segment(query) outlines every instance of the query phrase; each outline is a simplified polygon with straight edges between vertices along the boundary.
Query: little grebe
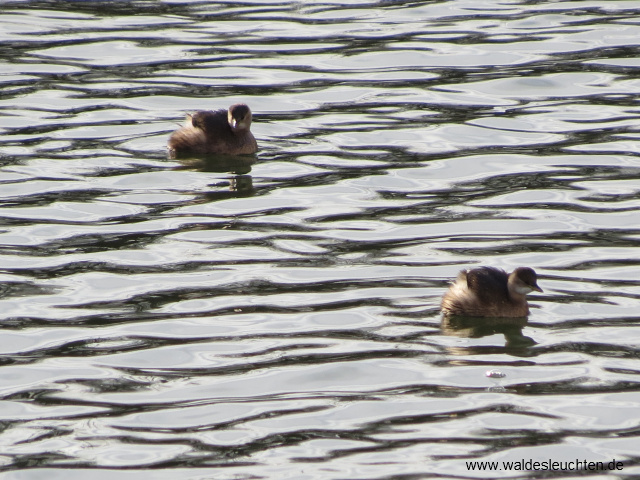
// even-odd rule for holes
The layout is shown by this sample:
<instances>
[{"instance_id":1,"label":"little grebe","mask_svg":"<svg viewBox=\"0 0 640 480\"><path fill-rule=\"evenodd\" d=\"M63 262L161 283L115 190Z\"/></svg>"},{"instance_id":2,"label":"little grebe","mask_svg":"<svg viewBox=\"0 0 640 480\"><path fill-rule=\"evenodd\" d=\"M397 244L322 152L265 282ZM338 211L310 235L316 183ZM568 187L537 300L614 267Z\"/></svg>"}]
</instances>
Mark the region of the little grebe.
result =
<instances>
[{"instance_id":1,"label":"little grebe","mask_svg":"<svg viewBox=\"0 0 640 480\"><path fill-rule=\"evenodd\" d=\"M253 154L257 152L257 143L250 129L252 114L248 106L244 104L236 104L229 107L228 111L223 110L209 111L198 111L187 116L187 120L184 126L173 133L169 139L168 144L169 153L173 157L189 154L207 154L238 155Z\"/></svg>"},{"instance_id":2,"label":"little grebe","mask_svg":"<svg viewBox=\"0 0 640 480\"><path fill-rule=\"evenodd\" d=\"M533 291L543 292L537 284L537 276L533 269L526 267L519 267L510 274L501 269L490 267L480 267L468 270L462 270L443 297L441 303L442 312L446 315L459 315L481 317L526 317L529 313L526 295Z\"/></svg>"}]
</instances>

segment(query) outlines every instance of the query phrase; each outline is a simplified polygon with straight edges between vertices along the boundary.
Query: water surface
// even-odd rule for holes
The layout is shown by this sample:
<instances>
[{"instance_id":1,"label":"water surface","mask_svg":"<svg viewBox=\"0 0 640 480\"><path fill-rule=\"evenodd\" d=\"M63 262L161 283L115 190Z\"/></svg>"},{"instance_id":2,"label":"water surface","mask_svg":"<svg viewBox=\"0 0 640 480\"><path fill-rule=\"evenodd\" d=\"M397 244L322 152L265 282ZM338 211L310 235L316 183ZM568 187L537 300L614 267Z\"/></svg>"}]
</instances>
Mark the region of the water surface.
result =
<instances>
[{"instance_id":1,"label":"water surface","mask_svg":"<svg viewBox=\"0 0 640 480\"><path fill-rule=\"evenodd\" d=\"M639 57L640 7L631 1L509 2L436 1L432 2L184 2L0 1L0 475L12 479L111 477L174 479L272 479L563 478L585 475L586 471L471 470L468 461L624 461L623 470L594 473L607 479L638 476L640 289L638 278L640 227ZM510 270L521 265L535 267L545 293L532 295L529 322L441 322L438 300L459 269L485 264ZM260 152L256 164L227 166L210 159L170 160L165 141L189 110L225 107L241 100L251 105Z\"/></svg>"}]
</instances>

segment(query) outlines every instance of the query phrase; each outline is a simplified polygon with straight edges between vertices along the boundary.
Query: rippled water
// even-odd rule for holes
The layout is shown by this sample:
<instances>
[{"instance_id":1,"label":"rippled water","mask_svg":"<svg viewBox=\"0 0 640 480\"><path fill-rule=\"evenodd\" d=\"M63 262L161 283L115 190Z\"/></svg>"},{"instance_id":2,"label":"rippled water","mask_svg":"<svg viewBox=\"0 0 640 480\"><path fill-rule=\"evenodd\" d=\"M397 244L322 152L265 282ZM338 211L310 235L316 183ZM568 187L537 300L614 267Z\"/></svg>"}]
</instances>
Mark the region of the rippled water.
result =
<instances>
[{"instance_id":1,"label":"rippled water","mask_svg":"<svg viewBox=\"0 0 640 480\"><path fill-rule=\"evenodd\" d=\"M437 1L213 2L84 2L0 1L0 320L0 474L4 479L113 478L114 468L122 478L215 479L568 478L591 473L601 478L637 478L640 441L640 284L638 277L640 226L640 78L640 3L632 1L506 2ZM440 322L439 297L460 268L479 265L535 267L545 293L532 295L529 322ZM211 159L169 160L165 141L189 110L223 108L239 100L252 106L260 154L256 164L222 165ZM625 461L623 470L608 472L471 471L468 461L554 460Z\"/></svg>"}]
</instances>

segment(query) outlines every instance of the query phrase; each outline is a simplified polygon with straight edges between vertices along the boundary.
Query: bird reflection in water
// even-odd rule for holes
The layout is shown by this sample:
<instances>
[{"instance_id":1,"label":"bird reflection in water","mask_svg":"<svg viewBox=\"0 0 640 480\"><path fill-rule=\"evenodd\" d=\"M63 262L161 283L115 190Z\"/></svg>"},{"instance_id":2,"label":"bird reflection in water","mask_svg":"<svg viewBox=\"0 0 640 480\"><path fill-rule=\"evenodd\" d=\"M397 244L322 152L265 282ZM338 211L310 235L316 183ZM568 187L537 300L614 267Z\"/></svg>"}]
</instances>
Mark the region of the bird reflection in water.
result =
<instances>
[{"instance_id":1,"label":"bird reflection in water","mask_svg":"<svg viewBox=\"0 0 640 480\"><path fill-rule=\"evenodd\" d=\"M467 338L480 338L497 334L503 334L505 339L505 347L510 348L517 348L528 347L536 344L535 340L527 336L523 335L522 330L528 323L527 317L476 317L452 315L444 315L441 324L441 331L446 335ZM488 348L494 348L483 345L465 347L465 353L483 353Z\"/></svg>"},{"instance_id":2,"label":"bird reflection in water","mask_svg":"<svg viewBox=\"0 0 640 480\"><path fill-rule=\"evenodd\" d=\"M251 196L255 193L252 177L250 173L252 169L252 165L256 163L257 159L256 155L245 155L241 156L225 155L202 155L178 159L181 165L176 167L176 169L185 169L215 173L226 173L231 175L230 179L218 183L216 186L229 186L226 190L218 190L212 191L207 195L217 197Z\"/></svg>"}]
</instances>

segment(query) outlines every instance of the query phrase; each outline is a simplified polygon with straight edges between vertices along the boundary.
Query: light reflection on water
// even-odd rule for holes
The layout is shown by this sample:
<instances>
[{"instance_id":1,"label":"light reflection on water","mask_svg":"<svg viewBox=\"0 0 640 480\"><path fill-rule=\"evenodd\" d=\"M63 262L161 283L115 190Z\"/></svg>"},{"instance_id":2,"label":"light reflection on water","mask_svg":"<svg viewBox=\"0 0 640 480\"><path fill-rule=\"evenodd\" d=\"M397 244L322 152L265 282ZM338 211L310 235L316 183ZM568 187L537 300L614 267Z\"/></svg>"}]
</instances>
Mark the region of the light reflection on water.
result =
<instances>
[{"instance_id":1,"label":"light reflection on water","mask_svg":"<svg viewBox=\"0 0 640 480\"><path fill-rule=\"evenodd\" d=\"M496 472L470 472L466 460L574 459L626 461L620 479L637 474L638 330L638 149L637 8L630 2L543 2L529 5L456 1L359 3L185 2L17 2L3 2L0 18L0 185L0 303L4 328L0 341L0 470L6 478L111 477L116 467L119 475L182 478L218 477L223 478L426 478L433 475L495 478ZM460 268L478 264L536 267L546 294L532 295L530 322L440 322L439 297ZM165 141L190 109L225 107L240 100L251 104L260 153L257 163L215 159L168 160ZM505 377L488 378L489 370L499 370Z\"/></svg>"}]
</instances>

